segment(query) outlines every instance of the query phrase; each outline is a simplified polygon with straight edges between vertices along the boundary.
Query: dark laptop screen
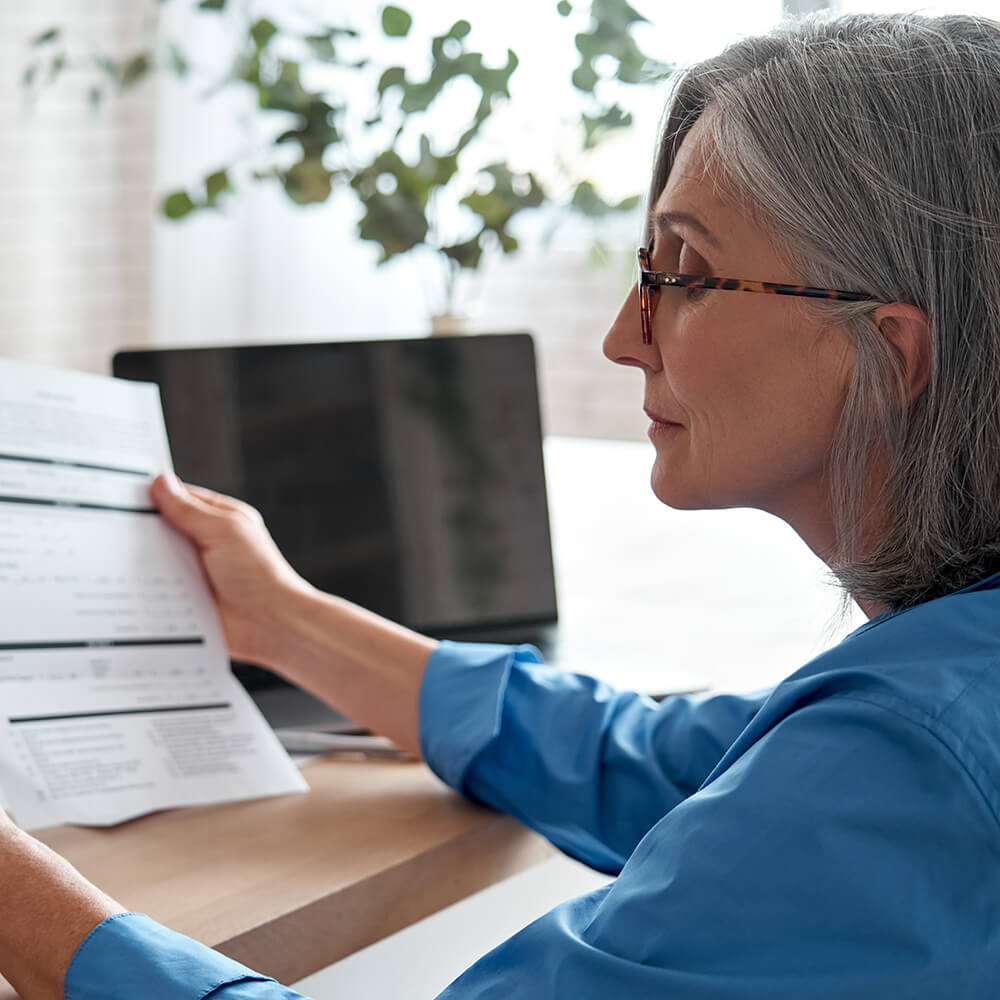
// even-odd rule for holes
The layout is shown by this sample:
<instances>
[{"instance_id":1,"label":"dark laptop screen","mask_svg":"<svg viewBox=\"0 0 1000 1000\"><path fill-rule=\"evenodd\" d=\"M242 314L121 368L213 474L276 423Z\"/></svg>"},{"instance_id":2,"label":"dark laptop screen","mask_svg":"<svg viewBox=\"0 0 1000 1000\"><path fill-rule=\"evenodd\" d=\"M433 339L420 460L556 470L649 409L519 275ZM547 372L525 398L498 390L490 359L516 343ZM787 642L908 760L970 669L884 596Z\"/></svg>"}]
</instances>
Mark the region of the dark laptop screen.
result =
<instances>
[{"instance_id":1,"label":"dark laptop screen","mask_svg":"<svg viewBox=\"0 0 1000 1000\"><path fill-rule=\"evenodd\" d=\"M261 511L277 543L295 569L316 586L431 634L459 634L464 628L553 621L556 611L533 346L527 334L469 337L119 352L114 361L114 375L159 383L175 468L182 479L245 499Z\"/></svg>"}]
</instances>

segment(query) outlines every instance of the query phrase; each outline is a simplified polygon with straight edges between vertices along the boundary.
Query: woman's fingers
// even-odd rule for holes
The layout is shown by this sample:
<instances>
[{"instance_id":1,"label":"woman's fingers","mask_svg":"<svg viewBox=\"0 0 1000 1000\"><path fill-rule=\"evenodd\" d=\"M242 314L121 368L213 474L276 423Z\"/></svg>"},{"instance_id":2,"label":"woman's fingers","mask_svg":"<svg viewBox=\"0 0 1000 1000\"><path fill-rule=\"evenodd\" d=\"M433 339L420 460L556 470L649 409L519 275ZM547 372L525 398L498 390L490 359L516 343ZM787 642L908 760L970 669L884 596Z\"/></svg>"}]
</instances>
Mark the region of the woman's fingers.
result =
<instances>
[{"instance_id":1,"label":"woman's fingers","mask_svg":"<svg viewBox=\"0 0 1000 1000\"><path fill-rule=\"evenodd\" d=\"M243 501L203 487L187 484L181 484L185 489L197 498L214 507L228 511L237 511L246 510L248 506Z\"/></svg>"},{"instance_id":2,"label":"woman's fingers","mask_svg":"<svg viewBox=\"0 0 1000 1000\"><path fill-rule=\"evenodd\" d=\"M151 499L169 523L198 542L217 525L221 504L197 495L184 485L170 472L156 477L150 488Z\"/></svg>"}]
</instances>

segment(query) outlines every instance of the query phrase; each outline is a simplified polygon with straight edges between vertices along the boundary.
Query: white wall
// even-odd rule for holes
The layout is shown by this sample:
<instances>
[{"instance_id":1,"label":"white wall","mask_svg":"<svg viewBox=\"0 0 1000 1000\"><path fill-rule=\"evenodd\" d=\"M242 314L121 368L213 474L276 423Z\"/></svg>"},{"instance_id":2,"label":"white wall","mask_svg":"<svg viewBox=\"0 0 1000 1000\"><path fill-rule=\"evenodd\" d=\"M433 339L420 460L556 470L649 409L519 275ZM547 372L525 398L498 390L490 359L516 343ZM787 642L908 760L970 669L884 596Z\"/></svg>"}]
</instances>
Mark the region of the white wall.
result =
<instances>
[{"instance_id":1,"label":"white wall","mask_svg":"<svg viewBox=\"0 0 1000 1000\"><path fill-rule=\"evenodd\" d=\"M19 83L30 54L26 41L56 22L69 27L84 49L96 43L112 51L137 44L143 33L144 16L115 0L42 0L30 4L3 0L0 4L0 354L47 363L101 370L104 357L117 342L146 340L150 305L151 194L153 150L152 92L146 89L115 103L104 115L91 116L80 71L70 71L30 108Z\"/></svg>"}]
</instances>

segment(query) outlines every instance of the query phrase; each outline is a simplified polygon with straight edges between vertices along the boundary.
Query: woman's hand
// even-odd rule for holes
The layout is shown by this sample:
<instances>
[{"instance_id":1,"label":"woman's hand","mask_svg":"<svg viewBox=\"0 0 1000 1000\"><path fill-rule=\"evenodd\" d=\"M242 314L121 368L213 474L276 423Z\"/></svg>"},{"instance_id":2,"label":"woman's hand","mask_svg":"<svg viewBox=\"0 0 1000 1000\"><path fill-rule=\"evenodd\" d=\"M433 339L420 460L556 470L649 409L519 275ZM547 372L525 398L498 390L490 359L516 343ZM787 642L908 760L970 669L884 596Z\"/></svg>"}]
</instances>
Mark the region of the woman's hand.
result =
<instances>
[{"instance_id":1,"label":"woman's hand","mask_svg":"<svg viewBox=\"0 0 1000 1000\"><path fill-rule=\"evenodd\" d=\"M191 539L198 551L221 617L229 650L233 658L271 666L280 665L287 643L284 634L292 605L313 590L287 563L270 536L259 513L252 507L240 501L203 488L184 485L174 475L158 476L151 488L151 497L167 521Z\"/></svg>"},{"instance_id":2,"label":"woman's hand","mask_svg":"<svg viewBox=\"0 0 1000 1000\"><path fill-rule=\"evenodd\" d=\"M256 511L244 503L204 489L182 485L173 477L159 476L154 482L150 494L167 521L191 539L198 551L216 601L232 657L266 665L340 711L360 725L384 735L414 754L419 754L419 692L428 657L438 643L334 596L322 594L297 575L283 558Z\"/></svg>"}]
</instances>

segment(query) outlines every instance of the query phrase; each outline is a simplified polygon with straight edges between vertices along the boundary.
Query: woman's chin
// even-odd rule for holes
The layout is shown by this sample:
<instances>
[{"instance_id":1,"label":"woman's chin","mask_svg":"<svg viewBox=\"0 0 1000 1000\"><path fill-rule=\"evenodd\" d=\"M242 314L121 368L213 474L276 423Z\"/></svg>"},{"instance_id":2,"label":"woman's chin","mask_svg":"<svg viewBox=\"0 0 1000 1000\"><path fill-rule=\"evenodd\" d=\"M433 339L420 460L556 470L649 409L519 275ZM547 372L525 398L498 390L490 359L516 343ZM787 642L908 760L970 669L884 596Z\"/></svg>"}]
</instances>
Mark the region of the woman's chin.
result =
<instances>
[{"instance_id":1,"label":"woman's chin","mask_svg":"<svg viewBox=\"0 0 1000 1000\"><path fill-rule=\"evenodd\" d=\"M702 509L711 505L706 503L702 491L694 490L679 477L671 474L669 470L660 470L657 463L653 469L651 477L651 486L654 496L666 506L680 510L693 510Z\"/></svg>"},{"instance_id":2,"label":"woman's chin","mask_svg":"<svg viewBox=\"0 0 1000 1000\"><path fill-rule=\"evenodd\" d=\"M726 491L710 488L704 483L685 476L683 470L669 464L658 457L653 466L650 483L653 494L663 504L676 510L700 510L719 509L744 505L739 498L731 495L733 491Z\"/></svg>"}]
</instances>

